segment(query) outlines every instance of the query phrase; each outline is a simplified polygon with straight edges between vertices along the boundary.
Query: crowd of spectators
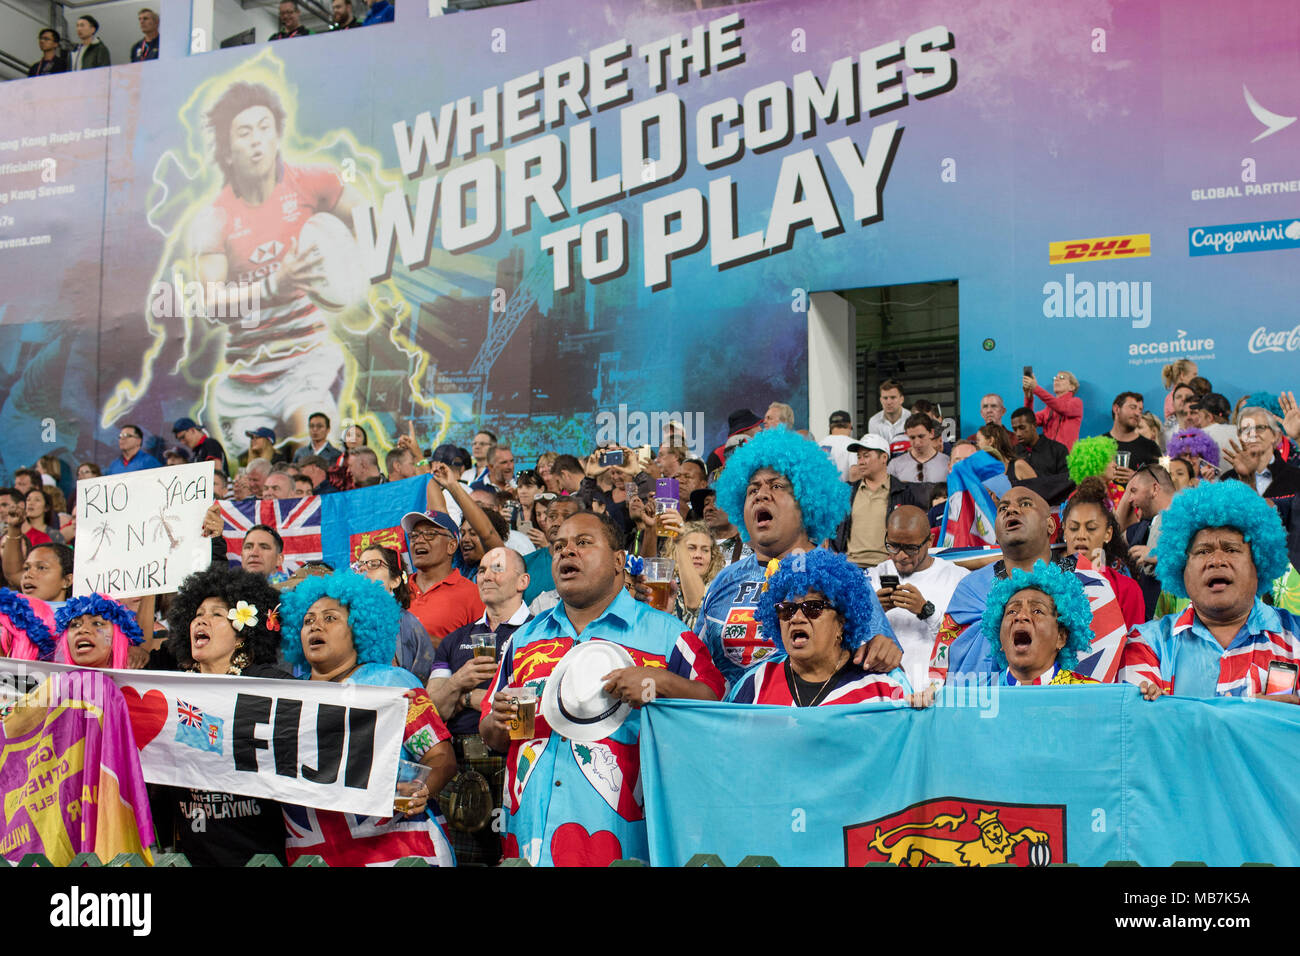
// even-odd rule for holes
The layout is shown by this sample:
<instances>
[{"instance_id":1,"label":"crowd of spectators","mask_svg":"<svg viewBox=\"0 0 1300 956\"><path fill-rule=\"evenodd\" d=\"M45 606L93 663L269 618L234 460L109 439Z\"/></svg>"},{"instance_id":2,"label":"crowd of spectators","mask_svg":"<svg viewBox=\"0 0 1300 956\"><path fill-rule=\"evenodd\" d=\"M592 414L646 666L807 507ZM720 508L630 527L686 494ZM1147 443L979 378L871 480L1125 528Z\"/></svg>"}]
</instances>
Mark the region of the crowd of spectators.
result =
<instances>
[{"instance_id":1,"label":"crowd of spectators","mask_svg":"<svg viewBox=\"0 0 1300 956\"><path fill-rule=\"evenodd\" d=\"M93 15L87 13L79 16L75 23L76 43L66 42L57 29L47 28L40 30L37 40L42 55L28 70L28 77L112 66L112 56L107 46L99 36L100 24ZM151 8L142 8L138 13L141 36L130 48L126 60L132 63L158 59L159 52L159 17Z\"/></svg>"},{"instance_id":2,"label":"crowd of spectators","mask_svg":"<svg viewBox=\"0 0 1300 956\"><path fill-rule=\"evenodd\" d=\"M726 436L705 461L688 451L680 422L666 424L657 447L585 442L519 462L507 436L482 428L462 444L421 447L413 428L381 456L360 424L336 427L324 411L310 416L307 441L295 449L267 428L251 429L246 453L233 457L191 417L175 420L165 462L212 461L218 499L292 499L427 477L425 509L404 515L398 547L370 545L346 568L288 562L278 528L258 524L243 535L239 554L227 556L220 500L204 517L215 563L172 595L83 606L70 596L77 531L61 462L48 455L0 491L4 596L60 616L65 658L77 663L409 686L411 732L430 745L405 755L432 768L423 802L375 828L434 863L488 864L521 853L537 864L557 861L539 836L559 818L613 833L627 856L644 856L644 825L583 794L580 774L550 748L521 753L518 690L547 680L533 734L557 733L607 749L626 775L634 773L640 706L668 696L809 707L891 697L924 708L948 682L985 679L1001 686L1130 681L1150 700L1171 692L1205 697L1265 694L1275 661L1300 659L1300 512L1300 409L1291 393L1254 393L1232 403L1191 367L1167 369L1166 415L1149 416L1136 390L1114 396L1109 431L1081 438L1076 376L1061 370L1048 394L1027 369L1021 383L1026 403L1009 411L1001 394L982 397L979 428L959 439L931 400L907 398L902 381L880 383L880 410L856 438L850 412L833 412L821 441L802 430L788 403L732 412ZM323 831L326 812L283 807L288 832L266 821L224 821L218 841L160 823L159 841L220 863L257 851L294 859L293 834ZM282 642L226 634L233 607L247 598L285 606ZM77 466L77 479L157 468L138 425L118 430L119 458ZM971 481L990 491L988 546L941 549L940 529L972 519ZM586 666L565 663L595 636L624 651ZM169 788L157 799L183 815L215 795ZM580 712L596 691L617 705L585 727ZM117 616L140 625L117 630L97 643L95 621ZM596 688L569 700L560 689L565 672L571 685L597 674ZM504 835L487 822L504 799L513 805ZM35 653L36 642L10 638L4 654ZM544 786L524 792L521 775L539 775ZM1291 686L1277 700L1298 702Z\"/></svg>"},{"instance_id":3,"label":"crowd of spectators","mask_svg":"<svg viewBox=\"0 0 1300 956\"><path fill-rule=\"evenodd\" d=\"M86 13L78 17L75 23L75 41L63 38L58 30L48 27L38 32L37 43L42 56L27 70L29 77L109 66L114 62L108 47L99 36L100 24L93 15ZM359 9L354 7L353 0L332 0L329 24L323 32L346 30L379 23L393 22L395 13L393 0L375 0L366 7L363 0L357 0ZM160 46L158 14L149 8L142 8L138 13L141 36L130 48L124 60L132 63L158 59ZM283 0L278 7L279 29L267 38L272 41L311 35L313 31L302 24L299 0Z\"/></svg>"}]
</instances>

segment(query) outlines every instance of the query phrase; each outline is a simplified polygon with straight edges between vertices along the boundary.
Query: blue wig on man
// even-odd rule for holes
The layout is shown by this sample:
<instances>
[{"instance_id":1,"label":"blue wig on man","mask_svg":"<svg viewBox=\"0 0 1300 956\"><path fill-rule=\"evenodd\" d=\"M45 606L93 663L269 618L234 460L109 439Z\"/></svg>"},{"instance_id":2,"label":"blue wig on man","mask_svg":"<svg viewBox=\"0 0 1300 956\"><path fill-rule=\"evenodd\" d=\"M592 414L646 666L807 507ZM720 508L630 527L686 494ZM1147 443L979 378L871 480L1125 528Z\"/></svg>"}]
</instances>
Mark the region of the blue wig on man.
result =
<instances>
[{"instance_id":1,"label":"blue wig on man","mask_svg":"<svg viewBox=\"0 0 1300 956\"><path fill-rule=\"evenodd\" d=\"M881 612L872 613L872 604L878 601L861 569L852 564L841 554L820 548L790 555L781 561L777 570L769 579L755 609L755 617L764 635L773 635L778 651L784 651L775 604L811 592L819 592L832 604L844 622L841 644L851 650L869 642L874 636L869 630L869 625Z\"/></svg>"},{"instance_id":2,"label":"blue wig on man","mask_svg":"<svg viewBox=\"0 0 1300 956\"><path fill-rule=\"evenodd\" d=\"M800 507L804 528L814 545L834 536L850 507L849 487L841 478L838 468L818 445L783 427L761 431L731 456L717 481L716 506L727 514L738 528L743 541L750 541L744 518L747 485L756 471L767 468L785 477L791 483L794 498Z\"/></svg>"},{"instance_id":3,"label":"blue wig on man","mask_svg":"<svg viewBox=\"0 0 1300 956\"><path fill-rule=\"evenodd\" d=\"M1271 590L1274 579L1285 573L1289 562L1285 534L1278 512L1248 484L1234 479L1215 483L1205 483L1180 491L1163 514L1160 534L1155 553L1157 557L1156 574L1163 590L1181 598L1187 597L1184 574L1190 546L1198 533L1205 528L1230 528L1239 531L1249 545L1258 579L1257 594L1262 595Z\"/></svg>"},{"instance_id":4,"label":"blue wig on man","mask_svg":"<svg viewBox=\"0 0 1300 956\"><path fill-rule=\"evenodd\" d=\"M1027 589L1037 590L1053 600L1058 625L1066 631L1066 643L1057 653L1056 662L1059 668L1070 671L1077 665L1079 656L1091 648L1093 634L1091 630L1092 614L1088 600L1077 577L1071 572L1039 560L1029 572L1014 568L1008 577L997 581L989 592L981 622L982 631L988 638L993 660L998 669L1007 668L1007 660L999 638L1006 605L1017 592Z\"/></svg>"},{"instance_id":5,"label":"blue wig on man","mask_svg":"<svg viewBox=\"0 0 1300 956\"><path fill-rule=\"evenodd\" d=\"M332 598L348 609L348 625L351 630L359 664L371 663L389 665L394 660L402 610L383 584L353 572L343 571L328 575L308 577L282 596L280 608L283 632L282 651L285 660L292 665L306 664L301 645L301 629L304 616L314 603L324 597Z\"/></svg>"}]
</instances>

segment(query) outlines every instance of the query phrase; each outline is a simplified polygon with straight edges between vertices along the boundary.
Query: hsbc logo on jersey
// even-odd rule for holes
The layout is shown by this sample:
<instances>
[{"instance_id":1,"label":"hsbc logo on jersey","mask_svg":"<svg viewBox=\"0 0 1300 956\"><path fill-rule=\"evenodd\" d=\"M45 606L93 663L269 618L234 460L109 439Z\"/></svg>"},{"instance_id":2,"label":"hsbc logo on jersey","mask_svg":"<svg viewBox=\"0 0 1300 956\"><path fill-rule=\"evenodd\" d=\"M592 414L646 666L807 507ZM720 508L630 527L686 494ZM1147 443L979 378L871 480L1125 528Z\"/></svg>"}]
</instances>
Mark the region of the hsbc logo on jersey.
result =
<instances>
[{"instance_id":1,"label":"hsbc logo on jersey","mask_svg":"<svg viewBox=\"0 0 1300 956\"><path fill-rule=\"evenodd\" d=\"M258 245L248 258L251 263L259 265L278 258L285 248L283 244L277 240L273 240Z\"/></svg>"}]
</instances>

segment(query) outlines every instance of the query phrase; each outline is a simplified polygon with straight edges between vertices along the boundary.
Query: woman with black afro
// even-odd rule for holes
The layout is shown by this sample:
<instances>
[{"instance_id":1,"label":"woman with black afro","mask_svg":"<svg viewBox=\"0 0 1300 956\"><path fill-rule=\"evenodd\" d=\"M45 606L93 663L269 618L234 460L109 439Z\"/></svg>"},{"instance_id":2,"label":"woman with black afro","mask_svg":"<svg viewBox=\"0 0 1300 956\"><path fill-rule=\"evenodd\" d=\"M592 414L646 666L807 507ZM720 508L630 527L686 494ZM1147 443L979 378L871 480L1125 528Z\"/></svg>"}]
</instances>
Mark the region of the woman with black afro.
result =
<instances>
[{"instance_id":1,"label":"woman with black afro","mask_svg":"<svg viewBox=\"0 0 1300 956\"><path fill-rule=\"evenodd\" d=\"M184 579L168 613L170 631L166 646L179 669L203 674L288 679L294 676L279 665L279 592L262 576L219 562ZM156 787L153 807L159 838L165 843L173 832L179 848L195 866L244 866L253 855L268 854L285 861L285 831L281 806L270 799L176 787Z\"/></svg>"},{"instance_id":2,"label":"woman with black afro","mask_svg":"<svg viewBox=\"0 0 1300 956\"><path fill-rule=\"evenodd\" d=\"M263 576L226 564L214 564L206 570L190 575L182 584L168 612L169 632L167 647L182 670L211 674L292 679L293 675L279 665L280 629L278 618L279 593Z\"/></svg>"}]
</instances>

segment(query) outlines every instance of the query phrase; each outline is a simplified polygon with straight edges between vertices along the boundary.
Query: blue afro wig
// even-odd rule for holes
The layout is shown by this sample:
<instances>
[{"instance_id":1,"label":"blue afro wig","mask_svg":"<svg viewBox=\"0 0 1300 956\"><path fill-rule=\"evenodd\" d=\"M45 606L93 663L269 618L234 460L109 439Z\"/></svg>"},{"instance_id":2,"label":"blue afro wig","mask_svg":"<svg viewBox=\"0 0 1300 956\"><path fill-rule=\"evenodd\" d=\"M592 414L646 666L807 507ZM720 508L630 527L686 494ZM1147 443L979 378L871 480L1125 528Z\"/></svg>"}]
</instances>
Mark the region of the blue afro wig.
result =
<instances>
[{"instance_id":1,"label":"blue afro wig","mask_svg":"<svg viewBox=\"0 0 1300 956\"><path fill-rule=\"evenodd\" d=\"M988 639L995 665L1000 669L1007 668L1007 660L999 638L1005 607L1015 593L1028 588L1039 591L1053 600L1055 606L1058 624L1066 629L1066 644L1057 652L1056 663L1062 669L1069 670L1077 666L1079 655L1091 649L1093 634L1091 630L1092 614L1088 600L1079 581L1072 572L1038 560L1030 573L1014 568L1009 576L996 582L989 593L981 622L982 631Z\"/></svg>"},{"instance_id":2,"label":"blue afro wig","mask_svg":"<svg viewBox=\"0 0 1300 956\"><path fill-rule=\"evenodd\" d=\"M132 644L137 645L143 642L143 634L135 615L123 605L98 593L94 593L90 595L72 598L55 612L55 624L60 635L66 633L69 625L78 618L88 615L96 615L115 625Z\"/></svg>"},{"instance_id":3,"label":"blue afro wig","mask_svg":"<svg viewBox=\"0 0 1300 956\"><path fill-rule=\"evenodd\" d=\"M350 571L344 571L322 576L308 577L281 597L282 652L285 660L292 665L305 665L300 633L303 619L309 608L322 597L332 598L348 609L348 624L352 632L359 663L392 664L395 654L402 610L383 584Z\"/></svg>"},{"instance_id":4,"label":"blue afro wig","mask_svg":"<svg viewBox=\"0 0 1300 956\"><path fill-rule=\"evenodd\" d=\"M849 486L841 480L839 470L818 445L783 427L761 431L732 455L718 479L716 506L727 514L738 528L743 541L749 542L749 534L744 519L746 489L754 473L766 467L790 480L794 497L800 508L805 529L811 541L818 543L833 536L850 509Z\"/></svg>"},{"instance_id":5,"label":"blue afro wig","mask_svg":"<svg viewBox=\"0 0 1300 956\"><path fill-rule=\"evenodd\" d=\"M1180 598L1188 597L1184 582L1184 573L1190 545L1199 531L1206 528L1231 528L1240 532L1250 547L1258 579L1257 594L1262 595L1271 590L1274 579L1285 573L1289 562L1285 535L1278 512L1248 484L1235 480L1226 480L1218 483L1205 483L1179 491L1163 514L1159 539L1156 548L1156 573L1163 590Z\"/></svg>"},{"instance_id":6,"label":"blue afro wig","mask_svg":"<svg viewBox=\"0 0 1300 956\"><path fill-rule=\"evenodd\" d=\"M1258 391L1249 395L1242 406L1243 409L1253 407L1264 408L1280 419L1284 417L1278 396L1265 391Z\"/></svg>"},{"instance_id":7,"label":"blue afro wig","mask_svg":"<svg viewBox=\"0 0 1300 956\"><path fill-rule=\"evenodd\" d=\"M869 632L869 621L881 615L876 598L864 573L840 554L819 548L808 552L790 555L780 562L778 570L769 578L766 589L760 596L755 615L763 633L775 641L779 653L784 651L780 638L780 627L775 605L791 597L819 591L838 611L844 623L842 644L851 650L870 641L874 635ZM878 606L873 616L873 604Z\"/></svg>"},{"instance_id":8,"label":"blue afro wig","mask_svg":"<svg viewBox=\"0 0 1300 956\"><path fill-rule=\"evenodd\" d=\"M26 634L27 638L37 649L42 660L48 660L54 652L55 638L45 622L37 614L25 595L7 588L0 587L0 616L7 617L13 628Z\"/></svg>"}]
</instances>

